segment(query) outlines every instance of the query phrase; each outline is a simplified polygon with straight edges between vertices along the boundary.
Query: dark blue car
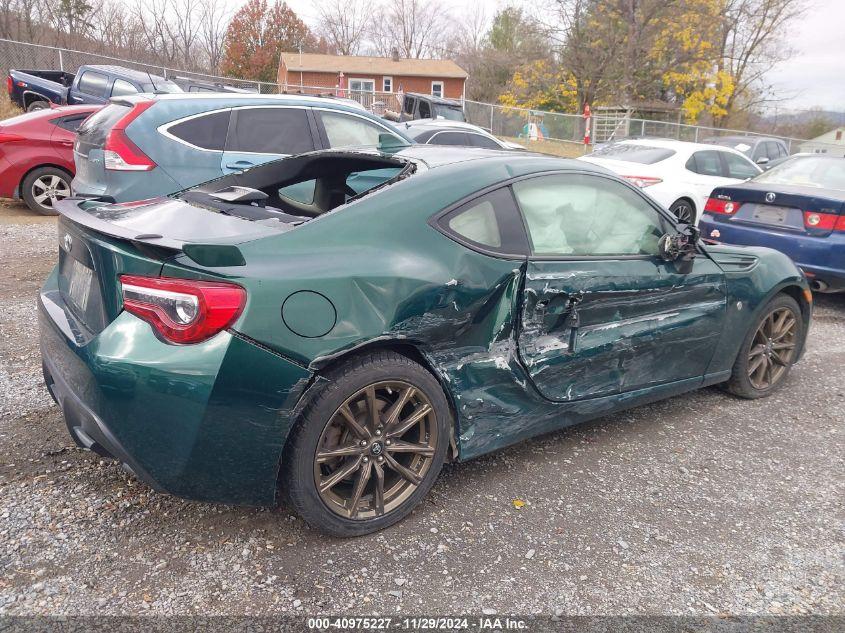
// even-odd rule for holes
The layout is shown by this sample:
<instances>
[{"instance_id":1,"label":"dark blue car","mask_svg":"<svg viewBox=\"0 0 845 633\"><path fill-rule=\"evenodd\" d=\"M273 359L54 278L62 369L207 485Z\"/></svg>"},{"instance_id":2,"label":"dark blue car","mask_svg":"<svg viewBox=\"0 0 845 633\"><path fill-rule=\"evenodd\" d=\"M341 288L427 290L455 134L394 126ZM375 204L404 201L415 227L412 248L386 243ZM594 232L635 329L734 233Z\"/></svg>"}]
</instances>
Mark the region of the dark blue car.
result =
<instances>
[{"instance_id":1,"label":"dark blue car","mask_svg":"<svg viewBox=\"0 0 845 633\"><path fill-rule=\"evenodd\" d=\"M713 190L700 222L701 233L706 242L770 247L787 254L806 274L814 290L825 292L845 291L845 158L817 155L797 156L742 184L719 187Z\"/></svg>"}]
</instances>

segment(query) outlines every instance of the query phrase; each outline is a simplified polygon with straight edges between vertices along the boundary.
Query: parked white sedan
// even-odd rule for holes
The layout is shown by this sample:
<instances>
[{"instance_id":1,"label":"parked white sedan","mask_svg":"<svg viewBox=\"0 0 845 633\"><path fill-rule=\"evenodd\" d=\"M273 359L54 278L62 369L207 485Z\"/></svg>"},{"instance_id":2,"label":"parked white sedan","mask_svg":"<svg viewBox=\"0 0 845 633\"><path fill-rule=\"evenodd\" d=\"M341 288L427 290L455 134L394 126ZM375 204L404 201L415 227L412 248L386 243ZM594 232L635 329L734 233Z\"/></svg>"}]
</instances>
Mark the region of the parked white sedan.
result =
<instances>
[{"instance_id":1,"label":"parked white sedan","mask_svg":"<svg viewBox=\"0 0 845 633\"><path fill-rule=\"evenodd\" d=\"M731 148L704 144L660 139L639 139L620 141L606 146L580 159L609 169L641 188L683 221L697 223L708 198L714 187L742 182L759 174L762 170L742 153Z\"/></svg>"}]
</instances>

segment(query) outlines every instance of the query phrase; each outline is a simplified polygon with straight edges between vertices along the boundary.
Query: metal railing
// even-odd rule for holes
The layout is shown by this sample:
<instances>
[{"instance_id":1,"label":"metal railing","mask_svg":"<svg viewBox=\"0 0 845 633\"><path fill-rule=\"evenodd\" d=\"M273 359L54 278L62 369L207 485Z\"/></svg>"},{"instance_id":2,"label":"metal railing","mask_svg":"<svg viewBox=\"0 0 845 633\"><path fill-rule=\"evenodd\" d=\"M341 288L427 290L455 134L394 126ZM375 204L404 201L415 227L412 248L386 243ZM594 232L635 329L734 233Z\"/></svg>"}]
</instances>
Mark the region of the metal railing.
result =
<instances>
[{"instance_id":1,"label":"metal railing","mask_svg":"<svg viewBox=\"0 0 845 633\"><path fill-rule=\"evenodd\" d=\"M10 69L45 68L76 72L80 66L88 64L116 64L172 79L181 77L254 90L264 94L290 94L331 95L353 99L369 111L382 117L389 112L401 112L402 93L353 91L336 86L311 86L249 80L180 69L150 62L133 61L103 54L22 42L0 38L0 72L7 74ZM463 100L464 111L467 121L501 137L583 145L585 122L581 115L513 107ZM805 151L845 156L845 144L827 143L754 132L684 124L675 122L628 118L612 120L613 131L608 138L598 138L597 133L605 122L597 111L591 119L591 137L594 142L604 142L637 137L656 137L698 142L711 138L727 136L762 136L779 138L786 142L791 153Z\"/></svg>"}]
</instances>

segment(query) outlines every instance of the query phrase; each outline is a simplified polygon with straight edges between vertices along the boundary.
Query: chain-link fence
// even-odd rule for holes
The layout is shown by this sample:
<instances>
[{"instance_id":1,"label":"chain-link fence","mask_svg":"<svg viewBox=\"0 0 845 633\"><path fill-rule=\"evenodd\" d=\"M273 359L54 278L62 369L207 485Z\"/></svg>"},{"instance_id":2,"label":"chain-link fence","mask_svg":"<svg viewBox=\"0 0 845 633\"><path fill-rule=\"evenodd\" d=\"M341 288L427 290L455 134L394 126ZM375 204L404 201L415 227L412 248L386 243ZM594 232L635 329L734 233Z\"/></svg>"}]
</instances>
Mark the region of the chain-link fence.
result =
<instances>
[{"instance_id":1,"label":"chain-link fence","mask_svg":"<svg viewBox=\"0 0 845 633\"><path fill-rule=\"evenodd\" d=\"M61 70L74 73L83 65L118 65L169 79L183 78L212 84L225 85L270 94L279 92L278 85L274 83L246 80L172 68L156 64L132 61L101 54L21 42L0 38L0 71L6 76L11 69L25 70L30 69L42 69Z\"/></svg>"},{"instance_id":2,"label":"chain-link fence","mask_svg":"<svg viewBox=\"0 0 845 633\"><path fill-rule=\"evenodd\" d=\"M308 86L246 80L178 69L150 63L131 61L101 54L0 39L0 72L7 74L10 69L56 69L75 73L81 65L104 64L119 65L170 79L187 79L217 85L225 85L267 94L286 93L290 94L331 95L353 99L369 111L380 116L402 112L402 93L353 91L337 86ZM463 100L466 121L485 129L498 136L516 140L537 149L553 144L569 153L575 154L584 152L585 120L580 114L568 114ZM746 131L688 125L675 122L639 119L616 115L612 117L596 112L591 119L591 139L593 143L604 143L630 138L655 137L697 142L728 136L772 136ZM790 153L806 152L845 156L845 145L839 142L813 141L779 136L788 146Z\"/></svg>"}]
</instances>

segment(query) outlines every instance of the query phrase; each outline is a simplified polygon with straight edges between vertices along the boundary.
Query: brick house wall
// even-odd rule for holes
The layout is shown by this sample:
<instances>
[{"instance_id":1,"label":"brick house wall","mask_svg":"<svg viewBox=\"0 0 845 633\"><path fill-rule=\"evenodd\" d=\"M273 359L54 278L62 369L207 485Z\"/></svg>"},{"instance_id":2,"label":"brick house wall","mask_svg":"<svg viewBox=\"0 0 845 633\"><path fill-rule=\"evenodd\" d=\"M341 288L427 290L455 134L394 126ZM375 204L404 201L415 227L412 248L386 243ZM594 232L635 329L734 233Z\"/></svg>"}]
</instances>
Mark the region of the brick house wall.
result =
<instances>
[{"instance_id":1,"label":"brick house wall","mask_svg":"<svg viewBox=\"0 0 845 633\"><path fill-rule=\"evenodd\" d=\"M392 91L414 92L426 94L431 94L432 81L443 81L445 98L459 99L463 96L465 79L461 78L423 77L419 76L357 74L350 75L344 74L345 87L348 88L350 78L359 79L369 79L375 81L375 90L378 92L383 90L383 77L392 76L393 82ZM279 71L279 83L286 84L292 87L304 86L323 87L333 91L338 82L338 73L288 71L283 63Z\"/></svg>"}]
</instances>

